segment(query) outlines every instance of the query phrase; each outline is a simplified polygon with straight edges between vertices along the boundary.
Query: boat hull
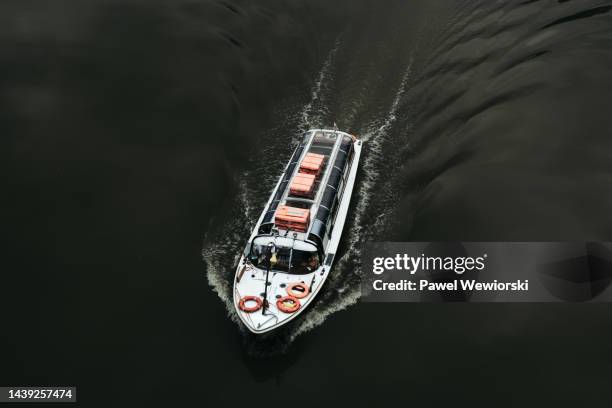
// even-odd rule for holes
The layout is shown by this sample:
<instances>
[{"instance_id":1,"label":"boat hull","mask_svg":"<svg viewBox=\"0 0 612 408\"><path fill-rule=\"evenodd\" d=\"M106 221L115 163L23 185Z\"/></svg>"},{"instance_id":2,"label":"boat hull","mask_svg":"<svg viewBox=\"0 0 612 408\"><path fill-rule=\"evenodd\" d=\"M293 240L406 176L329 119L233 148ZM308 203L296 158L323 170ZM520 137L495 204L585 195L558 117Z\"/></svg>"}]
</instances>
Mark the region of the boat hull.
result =
<instances>
[{"instance_id":1,"label":"boat hull","mask_svg":"<svg viewBox=\"0 0 612 408\"><path fill-rule=\"evenodd\" d=\"M344 228L349 210L351 197L354 189L357 172L362 149L362 142L354 139L353 146L353 154L347 174L342 196L338 203L337 213L334 220L333 229L325 246L323 260L317 268L304 274L286 273L273 270L267 272L264 268L256 267L249 262L245 254L243 254L237 267L234 281L233 298L236 312L242 323L253 333L260 334L272 331L292 321L304 312L319 293L331 271ZM267 298L267 308L262 306L253 311L244 311L250 308L240 304L248 296ZM299 309L290 312L284 311L286 303L282 303L283 299L292 294L299 295ZM258 221L248 242L252 242L258 233L263 217L272 199L272 195ZM290 290L292 285L302 286L307 288L306 293L302 293ZM277 183L276 190L284 176L283 174Z\"/></svg>"}]
</instances>

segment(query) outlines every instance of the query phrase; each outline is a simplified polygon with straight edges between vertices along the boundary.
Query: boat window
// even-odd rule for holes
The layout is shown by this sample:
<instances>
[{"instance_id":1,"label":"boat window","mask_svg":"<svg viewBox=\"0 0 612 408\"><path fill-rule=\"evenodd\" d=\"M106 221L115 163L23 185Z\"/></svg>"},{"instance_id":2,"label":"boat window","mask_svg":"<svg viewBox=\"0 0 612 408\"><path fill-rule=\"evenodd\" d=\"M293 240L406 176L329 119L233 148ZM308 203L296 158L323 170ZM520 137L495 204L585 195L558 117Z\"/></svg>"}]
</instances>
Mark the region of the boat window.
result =
<instances>
[{"instance_id":1,"label":"boat window","mask_svg":"<svg viewBox=\"0 0 612 408\"><path fill-rule=\"evenodd\" d=\"M313 201L311 200L307 200L297 199L290 197L286 200L285 204L290 206L292 207L304 209L310 209L312 205Z\"/></svg>"},{"instance_id":2,"label":"boat window","mask_svg":"<svg viewBox=\"0 0 612 408\"><path fill-rule=\"evenodd\" d=\"M315 145L329 145L333 146L335 144L336 138L336 134L332 133L328 133L318 132L314 136L312 144Z\"/></svg>"},{"instance_id":3,"label":"boat window","mask_svg":"<svg viewBox=\"0 0 612 408\"><path fill-rule=\"evenodd\" d=\"M345 177L342 177L339 184L337 189L338 191L338 198L340 199L342 198L342 194L344 189L345 181Z\"/></svg>"},{"instance_id":4,"label":"boat window","mask_svg":"<svg viewBox=\"0 0 612 408\"><path fill-rule=\"evenodd\" d=\"M272 260L271 270L295 274L307 274L315 270L319 267L320 261L316 247L310 243L285 237L262 236L254 238L251 248L249 258L252 264L256 267L263 269L268 268L268 261L269 251L272 251L271 262ZM270 242L274 244L271 248L269 246Z\"/></svg>"},{"instance_id":5,"label":"boat window","mask_svg":"<svg viewBox=\"0 0 612 408\"><path fill-rule=\"evenodd\" d=\"M336 142L336 134L326 134L322 132L317 132L313 138L312 142L308 151L311 153L322 154L328 156L332 153L334 146Z\"/></svg>"},{"instance_id":6,"label":"boat window","mask_svg":"<svg viewBox=\"0 0 612 408\"><path fill-rule=\"evenodd\" d=\"M259 233L261 234L265 234L270 233L274 224L275 223L269 222L267 223L262 223L262 224L259 229Z\"/></svg>"},{"instance_id":7,"label":"boat window","mask_svg":"<svg viewBox=\"0 0 612 408\"><path fill-rule=\"evenodd\" d=\"M319 267L319 257L317 252L313 246L314 251L309 251L299 250L293 249L292 260L292 264L291 273L300 274L307 274L315 270Z\"/></svg>"},{"instance_id":8,"label":"boat window","mask_svg":"<svg viewBox=\"0 0 612 408\"><path fill-rule=\"evenodd\" d=\"M338 209L338 199L337 196L334 200L330 214L330 217L328 218L327 231L327 232L331 238L332 231L335 223L335 221L336 216Z\"/></svg>"}]
</instances>

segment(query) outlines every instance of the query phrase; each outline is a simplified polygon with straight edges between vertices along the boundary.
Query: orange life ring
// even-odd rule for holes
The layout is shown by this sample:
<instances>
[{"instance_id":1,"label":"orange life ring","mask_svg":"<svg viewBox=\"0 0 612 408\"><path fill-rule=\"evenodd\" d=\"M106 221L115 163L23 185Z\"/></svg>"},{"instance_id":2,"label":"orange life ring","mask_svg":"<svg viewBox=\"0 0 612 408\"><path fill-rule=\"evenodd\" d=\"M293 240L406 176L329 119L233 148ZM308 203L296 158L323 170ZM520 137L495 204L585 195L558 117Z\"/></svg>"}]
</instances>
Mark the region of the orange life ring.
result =
<instances>
[{"instance_id":1,"label":"orange life ring","mask_svg":"<svg viewBox=\"0 0 612 408\"><path fill-rule=\"evenodd\" d=\"M300 303L298 299L292 296L284 296L286 297L279 298L276 303L277 308L281 311L285 313L293 313L300 309Z\"/></svg>"},{"instance_id":2,"label":"orange life ring","mask_svg":"<svg viewBox=\"0 0 612 408\"><path fill-rule=\"evenodd\" d=\"M247 313L251 313L256 311L260 309L263 305L263 301L260 297L256 296L245 296L240 299L239 304L239 309ZM246 306L246 302L248 302L249 301L255 301L256 305L250 307Z\"/></svg>"},{"instance_id":3,"label":"orange life ring","mask_svg":"<svg viewBox=\"0 0 612 408\"><path fill-rule=\"evenodd\" d=\"M297 282L291 284L287 286L286 290L289 296L299 299L305 298L309 293L309 287L306 283ZM300 288L301 289L296 289L296 288Z\"/></svg>"}]
</instances>

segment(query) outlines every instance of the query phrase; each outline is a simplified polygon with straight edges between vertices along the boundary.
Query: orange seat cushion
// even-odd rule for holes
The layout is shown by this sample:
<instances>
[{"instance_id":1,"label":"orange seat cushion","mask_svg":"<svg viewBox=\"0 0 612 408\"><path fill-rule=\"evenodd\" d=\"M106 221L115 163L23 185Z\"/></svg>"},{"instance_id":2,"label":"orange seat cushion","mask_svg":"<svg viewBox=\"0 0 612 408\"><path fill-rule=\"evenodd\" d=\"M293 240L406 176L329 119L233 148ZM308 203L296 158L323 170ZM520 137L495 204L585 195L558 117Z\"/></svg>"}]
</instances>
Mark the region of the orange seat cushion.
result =
<instances>
[{"instance_id":1,"label":"orange seat cushion","mask_svg":"<svg viewBox=\"0 0 612 408\"><path fill-rule=\"evenodd\" d=\"M299 173L293 177L290 186L290 193L298 195L305 195L307 196L312 194L315 181L315 176L311 174Z\"/></svg>"},{"instance_id":2,"label":"orange seat cushion","mask_svg":"<svg viewBox=\"0 0 612 408\"><path fill-rule=\"evenodd\" d=\"M307 153L304 158L300 164L300 172L312 174L318 174L323 166L324 156L320 154L312 153Z\"/></svg>"},{"instance_id":3,"label":"orange seat cushion","mask_svg":"<svg viewBox=\"0 0 612 408\"><path fill-rule=\"evenodd\" d=\"M306 232L309 222L310 210L306 209L298 208L285 205L280 205L277 209L275 215L275 224L279 227L285 229L289 229L300 232Z\"/></svg>"}]
</instances>

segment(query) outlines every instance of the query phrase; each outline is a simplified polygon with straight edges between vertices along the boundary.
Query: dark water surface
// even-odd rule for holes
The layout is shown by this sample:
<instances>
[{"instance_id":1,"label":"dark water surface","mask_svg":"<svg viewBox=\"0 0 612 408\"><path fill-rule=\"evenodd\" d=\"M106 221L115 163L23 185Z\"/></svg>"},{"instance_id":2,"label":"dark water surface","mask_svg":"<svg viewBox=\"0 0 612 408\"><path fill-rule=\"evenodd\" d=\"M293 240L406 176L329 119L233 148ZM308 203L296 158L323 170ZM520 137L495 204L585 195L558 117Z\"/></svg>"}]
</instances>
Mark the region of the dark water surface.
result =
<instances>
[{"instance_id":1,"label":"dark water surface","mask_svg":"<svg viewBox=\"0 0 612 408\"><path fill-rule=\"evenodd\" d=\"M500 304L359 304L360 250L367 240L612 240L612 104L612 3L597 1L266 1L19 1L0 3L0 125L6 185L2 198L5 242L3 259L0 385L77 385L84 406L229 406L241 403L335 403L373 406L394 401L407 405L546 406L601 405L602 392L611 380L612 311L608 305ZM335 123L365 140L365 150L338 263L311 311L273 336L254 338L233 321L229 293L236 258L301 130Z\"/></svg>"}]
</instances>

